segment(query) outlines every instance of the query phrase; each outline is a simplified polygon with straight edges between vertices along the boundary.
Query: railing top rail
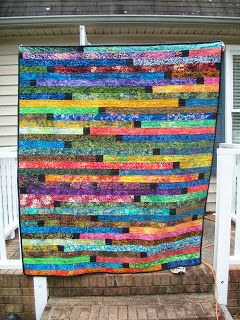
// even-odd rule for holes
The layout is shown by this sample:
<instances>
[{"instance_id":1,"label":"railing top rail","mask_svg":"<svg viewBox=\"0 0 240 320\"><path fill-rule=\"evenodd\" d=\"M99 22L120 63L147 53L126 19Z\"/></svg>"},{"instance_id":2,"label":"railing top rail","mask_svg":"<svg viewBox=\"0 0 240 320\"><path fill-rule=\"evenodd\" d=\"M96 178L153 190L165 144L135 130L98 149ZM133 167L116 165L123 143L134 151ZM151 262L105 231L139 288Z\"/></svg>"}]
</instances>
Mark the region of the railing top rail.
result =
<instances>
[{"instance_id":1,"label":"railing top rail","mask_svg":"<svg viewBox=\"0 0 240 320\"><path fill-rule=\"evenodd\" d=\"M17 147L0 147L0 158L16 158L17 156Z\"/></svg>"},{"instance_id":2,"label":"railing top rail","mask_svg":"<svg viewBox=\"0 0 240 320\"><path fill-rule=\"evenodd\" d=\"M10 152L16 152L17 151L17 147L15 146L11 147L0 147L0 152L7 152L5 151Z\"/></svg>"},{"instance_id":3,"label":"railing top rail","mask_svg":"<svg viewBox=\"0 0 240 320\"><path fill-rule=\"evenodd\" d=\"M225 143L221 143L220 142L219 147L217 150L217 154L226 155L240 155L240 144L231 144Z\"/></svg>"},{"instance_id":4,"label":"railing top rail","mask_svg":"<svg viewBox=\"0 0 240 320\"><path fill-rule=\"evenodd\" d=\"M0 159L5 158L17 158L17 153L15 152L4 152L0 151Z\"/></svg>"}]
</instances>

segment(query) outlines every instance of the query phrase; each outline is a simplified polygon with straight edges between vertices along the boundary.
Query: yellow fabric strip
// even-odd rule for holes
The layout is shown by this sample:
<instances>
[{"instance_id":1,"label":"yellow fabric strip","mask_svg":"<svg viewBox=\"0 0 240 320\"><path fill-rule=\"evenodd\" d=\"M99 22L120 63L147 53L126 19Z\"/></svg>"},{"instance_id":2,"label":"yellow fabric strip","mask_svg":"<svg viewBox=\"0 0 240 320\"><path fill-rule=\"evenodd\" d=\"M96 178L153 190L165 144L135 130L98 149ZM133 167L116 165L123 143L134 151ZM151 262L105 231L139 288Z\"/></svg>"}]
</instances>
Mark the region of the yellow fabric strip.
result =
<instances>
[{"instance_id":1,"label":"yellow fabric strip","mask_svg":"<svg viewBox=\"0 0 240 320\"><path fill-rule=\"evenodd\" d=\"M146 107L176 107L180 104L178 99L162 99L160 100L20 100L20 107L55 107L53 106L60 107L115 107L129 107L133 108Z\"/></svg>"},{"instance_id":2,"label":"yellow fabric strip","mask_svg":"<svg viewBox=\"0 0 240 320\"><path fill-rule=\"evenodd\" d=\"M146 183L169 182L182 182L186 181L186 175L161 176L116 176L118 177L110 176L87 176L67 175L46 175L45 178L45 183L52 182L88 182L86 183L93 182L123 182ZM193 174L191 175L190 175L187 181L196 180L198 179L199 175L197 174Z\"/></svg>"},{"instance_id":3,"label":"yellow fabric strip","mask_svg":"<svg viewBox=\"0 0 240 320\"><path fill-rule=\"evenodd\" d=\"M184 229L190 227L192 227L202 225L202 219L200 219L198 220L192 221L179 224L175 226L167 227L163 228L145 227L130 227L129 229L129 233L134 234L160 234L164 233L173 232Z\"/></svg>"},{"instance_id":4,"label":"yellow fabric strip","mask_svg":"<svg viewBox=\"0 0 240 320\"><path fill-rule=\"evenodd\" d=\"M136 156L118 156L104 155L103 158L103 162L192 162L201 160L204 161L208 161L212 158L212 154L202 154L194 155L196 154L192 155L156 155Z\"/></svg>"},{"instance_id":5,"label":"yellow fabric strip","mask_svg":"<svg viewBox=\"0 0 240 320\"><path fill-rule=\"evenodd\" d=\"M185 92L218 92L219 90L219 85L210 85L200 84L198 85L181 85L163 86L156 86L152 87L152 92L155 93L166 93Z\"/></svg>"}]
</instances>

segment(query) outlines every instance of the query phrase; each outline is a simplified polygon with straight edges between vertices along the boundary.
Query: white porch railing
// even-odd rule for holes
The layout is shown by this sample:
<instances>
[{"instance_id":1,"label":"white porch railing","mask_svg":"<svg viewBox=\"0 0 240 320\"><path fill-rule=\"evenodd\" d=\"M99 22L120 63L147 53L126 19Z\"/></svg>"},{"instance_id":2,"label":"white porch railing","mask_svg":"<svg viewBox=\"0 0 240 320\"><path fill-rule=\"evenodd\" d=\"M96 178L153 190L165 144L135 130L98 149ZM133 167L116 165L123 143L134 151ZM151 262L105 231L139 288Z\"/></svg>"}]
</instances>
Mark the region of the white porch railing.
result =
<instances>
[{"instance_id":1,"label":"white porch railing","mask_svg":"<svg viewBox=\"0 0 240 320\"><path fill-rule=\"evenodd\" d=\"M7 240L15 238L15 231L18 227L19 222L18 213L18 202L17 179L17 155L16 148L2 148L0 151L0 269L18 269L22 268L22 263L20 259L12 260L14 259L8 259L7 254ZM20 243L19 246L20 249Z\"/></svg>"},{"instance_id":2,"label":"white porch railing","mask_svg":"<svg viewBox=\"0 0 240 320\"><path fill-rule=\"evenodd\" d=\"M240 144L221 144L217 152L217 192L216 213L215 236L214 259L214 267L216 275L219 303L223 305L227 305L228 286L229 268L230 264L236 264L240 265ZM230 252L231 232L231 221L235 220L235 243L232 256Z\"/></svg>"},{"instance_id":3,"label":"white porch railing","mask_svg":"<svg viewBox=\"0 0 240 320\"><path fill-rule=\"evenodd\" d=\"M22 259L15 260L7 258L7 252L6 241L15 237L15 231L19 225L18 199L17 178L17 152L16 148L0 148L0 269L22 269ZM40 320L42 314L48 300L47 277L33 277L36 320ZM21 256L21 244L19 240L19 245L18 249Z\"/></svg>"}]
</instances>

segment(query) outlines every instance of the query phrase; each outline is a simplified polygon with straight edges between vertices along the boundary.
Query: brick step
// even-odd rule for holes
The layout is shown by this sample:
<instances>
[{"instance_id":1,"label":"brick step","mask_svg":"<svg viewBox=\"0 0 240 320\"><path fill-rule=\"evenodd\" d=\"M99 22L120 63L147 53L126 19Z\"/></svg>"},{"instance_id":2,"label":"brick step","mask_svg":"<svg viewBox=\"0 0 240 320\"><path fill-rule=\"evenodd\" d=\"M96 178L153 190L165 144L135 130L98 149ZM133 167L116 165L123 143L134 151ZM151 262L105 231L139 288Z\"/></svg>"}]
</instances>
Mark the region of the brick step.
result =
<instances>
[{"instance_id":1,"label":"brick step","mask_svg":"<svg viewBox=\"0 0 240 320\"><path fill-rule=\"evenodd\" d=\"M176 294L154 295L120 296L105 297L107 296L91 297L65 298L58 298L54 297L50 298L42 316L41 320L68 320L72 319L77 320L155 320L160 319L177 320L181 319L190 320L199 319L212 320L216 320L215 311L215 302L213 294L209 293L207 294ZM219 309L219 320L225 320L223 312Z\"/></svg>"},{"instance_id":2,"label":"brick step","mask_svg":"<svg viewBox=\"0 0 240 320\"><path fill-rule=\"evenodd\" d=\"M213 288L214 282L213 277L209 269L203 265L199 266L187 268L186 274L180 275L173 274L169 271L131 274L89 274L73 277L51 277L48 279L49 297L63 297L86 296L114 296L145 295L183 293L206 293L213 292Z\"/></svg>"}]
</instances>

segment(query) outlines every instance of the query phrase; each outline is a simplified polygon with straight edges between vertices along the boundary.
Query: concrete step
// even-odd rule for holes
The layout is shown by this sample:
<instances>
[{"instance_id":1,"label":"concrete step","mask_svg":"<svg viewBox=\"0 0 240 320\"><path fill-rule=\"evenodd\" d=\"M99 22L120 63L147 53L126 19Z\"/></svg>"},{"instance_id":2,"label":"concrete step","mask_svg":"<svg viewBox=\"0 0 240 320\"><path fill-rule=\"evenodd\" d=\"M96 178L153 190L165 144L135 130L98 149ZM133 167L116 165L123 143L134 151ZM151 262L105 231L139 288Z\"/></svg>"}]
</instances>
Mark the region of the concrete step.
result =
<instances>
[{"instance_id":1,"label":"concrete step","mask_svg":"<svg viewBox=\"0 0 240 320\"><path fill-rule=\"evenodd\" d=\"M203 265L199 266L187 268L186 274L181 275L172 274L169 270L157 272L128 274L109 274L105 273L101 274L89 274L73 277L48 277L48 283L49 293L50 297L65 297L88 296L113 296L146 295L161 294L192 293L206 293L213 292L213 288L214 282L213 277L209 269Z\"/></svg>"},{"instance_id":2,"label":"concrete step","mask_svg":"<svg viewBox=\"0 0 240 320\"><path fill-rule=\"evenodd\" d=\"M126 296L122 297L117 296L107 297L103 296L95 297L61 298L50 298L42 316L41 320L74 320L156 320L160 319L177 320L181 319L190 320L198 319L215 320L215 302L213 294L207 293L209 294L185 294L149 295ZM225 319L224 315L219 307L219 320Z\"/></svg>"}]
</instances>

